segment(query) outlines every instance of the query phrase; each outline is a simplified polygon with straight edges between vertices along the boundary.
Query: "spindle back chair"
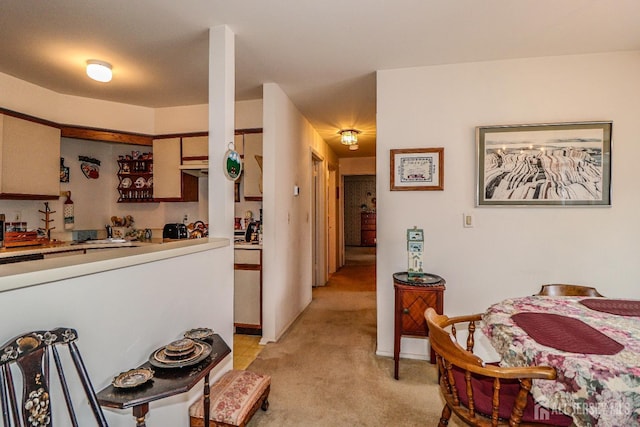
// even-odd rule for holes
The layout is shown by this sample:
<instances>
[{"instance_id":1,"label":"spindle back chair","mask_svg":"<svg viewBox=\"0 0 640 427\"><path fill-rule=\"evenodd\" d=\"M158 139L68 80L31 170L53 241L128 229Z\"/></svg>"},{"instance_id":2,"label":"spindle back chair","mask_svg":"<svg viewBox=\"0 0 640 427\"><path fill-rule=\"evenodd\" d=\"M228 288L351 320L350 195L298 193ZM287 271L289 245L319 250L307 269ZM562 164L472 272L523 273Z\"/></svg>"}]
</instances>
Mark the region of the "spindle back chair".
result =
<instances>
[{"instance_id":1,"label":"spindle back chair","mask_svg":"<svg viewBox=\"0 0 640 427\"><path fill-rule=\"evenodd\" d=\"M450 318L445 315L438 315L433 308L429 308L424 312L428 327L430 344L435 351L441 389L445 402L438 427L446 427L453 412L468 425L475 426L539 426L543 425L568 426L572 424L572 418L561 414L540 417L539 414L549 414L551 411L537 407L530 393L533 379L555 380L556 376L555 368L545 366L505 367L487 363L473 353L476 338L475 332L481 320L480 314ZM468 332L465 347L459 345L457 327Z\"/></svg>"},{"instance_id":2,"label":"spindle back chair","mask_svg":"<svg viewBox=\"0 0 640 427\"><path fill-rule=\"evenodd\" d=\"M59 383L67 407L68 423L60 422L60 426L79 426L70 390L59 349L64 347L68 349L76 371L98 426L107 427L107 423L97 399L86 369L76 344L77 334L76 330L69 328L58 328L48 331L34 331L18 336L0 347L0 401L2 409L2 419L4 427L41 426L53 426L52 406L53 402L50 375L50 356L54 361L54 370L58 373ZM16 389L21 382L22 390L21 396ZM21 378L13 377L21 372ZM55 413L65 414L63 410ZM14 365L20 368L15 370Z\"/></svg>"},{"instance_id":3,"label":"spindle back chair","mask_svg":"<svg viewBox=\"0 0 640 427\"><path fill-rule=\"evenodd\" d=\"M597 291L596 288L581 285L567 284L544 284L541 288L537 296L577 296L600 297L605 297Z\"/></svg>"}]
</instances>

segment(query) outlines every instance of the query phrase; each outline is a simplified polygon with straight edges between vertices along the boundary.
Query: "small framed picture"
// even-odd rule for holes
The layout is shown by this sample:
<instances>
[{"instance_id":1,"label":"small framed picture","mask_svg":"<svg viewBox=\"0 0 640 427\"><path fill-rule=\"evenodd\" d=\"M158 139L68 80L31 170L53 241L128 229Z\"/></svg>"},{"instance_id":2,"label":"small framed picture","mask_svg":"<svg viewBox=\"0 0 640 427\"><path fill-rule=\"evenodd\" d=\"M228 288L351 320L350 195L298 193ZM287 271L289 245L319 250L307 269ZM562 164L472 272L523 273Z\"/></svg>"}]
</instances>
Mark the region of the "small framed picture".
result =
<instances>
[{"instance_id":1,"label":"small framed picture","mask_svg":"<svg viewBox=\"0 0 640 427\"><path fill-rule=\"evenodd\" d=\"M421 229L409 229L407 232L407 237L409 241L422 241L424 240L423 235L423 230Z\"/></svg>"},{"instance_id":2,"label":"small framed picture","mask_svg":"<svg viewBox=\"0 0 640 427\"><path fill-rule=\"evenodd\" d=\"M409 247L408 251L411 252L423 252L424 250L424 242L420 242L422 241L418 242L409 242Z\"/></svg>"},{"instance_id":3,"label":"small framed picture","mask_svg":"<svg viewBox=\"0 0 640 427\"><path fill-rule=\"evenodd\" d=\"M397 149L390 150L390 187L391 191L409 191L444 190L444 148L439 148Z\"/></svg>"}]
</instances>

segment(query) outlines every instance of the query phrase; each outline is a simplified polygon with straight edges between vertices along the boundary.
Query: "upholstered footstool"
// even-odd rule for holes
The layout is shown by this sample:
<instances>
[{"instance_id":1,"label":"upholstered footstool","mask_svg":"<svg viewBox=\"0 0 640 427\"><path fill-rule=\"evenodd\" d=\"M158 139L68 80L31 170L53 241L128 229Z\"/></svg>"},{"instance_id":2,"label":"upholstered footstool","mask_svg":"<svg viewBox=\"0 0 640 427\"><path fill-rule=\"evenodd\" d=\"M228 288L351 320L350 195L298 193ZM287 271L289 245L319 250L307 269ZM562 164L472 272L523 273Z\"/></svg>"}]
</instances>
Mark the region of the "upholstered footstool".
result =
<instances>
[{"instance_id":1,"label":"upholstered footstool","mask_svg":"<svg viewBox=\"0 0 640 427\"><path fill-rule=\"evenodd\" d=\"M260 406L265 412L269 407L268 397L270 390L271 377L244 370L230 370L210 387L210 427L219 426L233 426L244 427ZM190 427L204 427L204 398L199 399L189 407Z\"/></svg>"}]
</instances>

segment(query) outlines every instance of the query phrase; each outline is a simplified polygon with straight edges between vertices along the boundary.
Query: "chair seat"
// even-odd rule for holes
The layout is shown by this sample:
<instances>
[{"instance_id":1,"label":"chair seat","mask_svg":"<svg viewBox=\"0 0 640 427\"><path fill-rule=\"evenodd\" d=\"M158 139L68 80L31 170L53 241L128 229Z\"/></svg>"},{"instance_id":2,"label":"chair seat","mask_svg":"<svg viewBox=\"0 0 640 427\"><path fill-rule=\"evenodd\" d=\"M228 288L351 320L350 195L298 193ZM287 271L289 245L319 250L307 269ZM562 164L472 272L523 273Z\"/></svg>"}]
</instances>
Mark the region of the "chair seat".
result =
<instances>
[{"instance_id":1,"label":"chair seat","mask_svg":"<svg viewBox=\"0 0 640 427\"><path fill-rule=\"evenodd\" d=\"M255 412L260 405L264 411L268 408L268 394L270 389L271 377L253 372L241 370L230 370L211 386L210 393L210 415L211 425L221 425L244 426ZM201 425L204 417L204 399L201 398L189 407L191 426Z\"/></svg>"},{"instance_id":2,"label":"chair seat","mask_svg":"<svg viewBox=\"0 0 640 427\"><path fill-rule=\"evenodd\" d=\"M524 410L522 420L523 423L535 423L546 424L565 427L571 425L574 420L570 417L544 408L535 402L531 394L527 394L527 404ZM471 382L474 391L473 396L476 411L490 418L492 410L493 388L493 378L474 374L472 374ZM503 419L509 419L517 395L520 389L520 385L518 380L503 380L501 382L499 413L499 417ZM464 370L454 366L452 370L455 379L455 383L461 385L465 385L465 375ZM459 387L458 394L460 401L463 405L468 406L469 400L465 387Z\"/></svg>"}]
</instances>

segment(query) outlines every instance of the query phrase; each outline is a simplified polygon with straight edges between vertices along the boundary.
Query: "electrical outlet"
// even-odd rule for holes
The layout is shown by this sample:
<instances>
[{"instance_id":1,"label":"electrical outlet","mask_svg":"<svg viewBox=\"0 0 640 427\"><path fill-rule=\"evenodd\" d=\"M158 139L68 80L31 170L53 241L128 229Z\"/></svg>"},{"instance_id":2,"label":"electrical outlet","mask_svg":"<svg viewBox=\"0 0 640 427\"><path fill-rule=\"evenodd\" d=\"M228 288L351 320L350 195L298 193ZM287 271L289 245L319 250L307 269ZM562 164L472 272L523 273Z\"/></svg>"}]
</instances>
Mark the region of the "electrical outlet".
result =
<instances>
[{"instance_id":1,"label":"electrical outlet","mask_svg":"<svg viewBox=\"0 0 640 427\"><path fill-rule=\"evenodd\" d=\"M472 228L474 225L474 220L472 215L464 213L463 216L463 227L466 228Z\"/></svg>"}]
</instances>

